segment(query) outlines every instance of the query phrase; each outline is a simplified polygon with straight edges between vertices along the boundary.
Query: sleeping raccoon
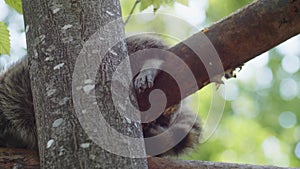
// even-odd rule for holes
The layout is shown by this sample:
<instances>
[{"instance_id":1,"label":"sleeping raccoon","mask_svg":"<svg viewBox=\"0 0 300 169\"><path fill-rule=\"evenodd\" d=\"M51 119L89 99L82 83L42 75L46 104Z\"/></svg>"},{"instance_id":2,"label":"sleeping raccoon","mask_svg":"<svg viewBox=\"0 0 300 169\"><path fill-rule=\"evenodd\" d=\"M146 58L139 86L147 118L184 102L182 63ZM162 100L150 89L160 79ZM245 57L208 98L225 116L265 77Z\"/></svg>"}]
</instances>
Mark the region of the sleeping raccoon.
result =
<instances>
[{"instance_id":1,"label":"sleeping raccoon","mask_svg":"<svg viewBox=\"0 0 300 169\"><path fill-rule=\"evenodd\" d=\"M0 146L5 147L37 149L37 137L32 99L32 95L29 76L29 68L27 59L26 57L12 66L6 71L0 75ZM192 124L191 130L187 129L185 124L193 121L192 117L193 113L189 110L178 105L174 105L166 109L157 120L142 125L144 137L150 137L155 136L167 130L173 124L175 119L180 123L176 126L176 131L181 132L185 132L188 134L175 146L166 152L158 155L160 156L169 155L177 155L185 150L194 146L198 143L201 130L199 123ZM143 67L139 74L134 78L134 86L139 92L143 92L144 90L153 86L155 78L159 72L159 68L163 61L156 59L150 59L145 62ZM167 49L168 47L160 40L156 38L148 36L134 36L126 39L129 56L139 50L152 48ZM176 118L178 113L182 113L181 119ZM158 69L145 70L150 66ZM165 142L172 139L172 136L166 140L161 140Z\"/></svg>"}]
</instances>

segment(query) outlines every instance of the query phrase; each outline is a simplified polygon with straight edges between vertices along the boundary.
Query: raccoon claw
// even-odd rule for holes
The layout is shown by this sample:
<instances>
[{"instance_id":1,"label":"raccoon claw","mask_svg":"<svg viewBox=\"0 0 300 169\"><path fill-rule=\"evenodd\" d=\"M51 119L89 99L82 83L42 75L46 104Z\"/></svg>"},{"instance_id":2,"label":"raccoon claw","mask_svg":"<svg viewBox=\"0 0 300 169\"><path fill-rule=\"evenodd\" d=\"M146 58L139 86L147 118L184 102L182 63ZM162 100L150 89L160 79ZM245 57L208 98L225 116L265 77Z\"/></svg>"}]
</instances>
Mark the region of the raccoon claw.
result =
<instances>
[{"instance_id":1,"label":"raccoon claw","mask_svg":"<svg viewBox=\"0 0 300 169\"><path fill-rule=\"evenodd\" d=\"M143 70L145 71L141 71L135 79L134 84L135 89L137 89L139 93L141 93L145 91L146 89L151 88L152 88L154 84L154 80L155 72L151 70Z\"/></svg>"}]
</instances>

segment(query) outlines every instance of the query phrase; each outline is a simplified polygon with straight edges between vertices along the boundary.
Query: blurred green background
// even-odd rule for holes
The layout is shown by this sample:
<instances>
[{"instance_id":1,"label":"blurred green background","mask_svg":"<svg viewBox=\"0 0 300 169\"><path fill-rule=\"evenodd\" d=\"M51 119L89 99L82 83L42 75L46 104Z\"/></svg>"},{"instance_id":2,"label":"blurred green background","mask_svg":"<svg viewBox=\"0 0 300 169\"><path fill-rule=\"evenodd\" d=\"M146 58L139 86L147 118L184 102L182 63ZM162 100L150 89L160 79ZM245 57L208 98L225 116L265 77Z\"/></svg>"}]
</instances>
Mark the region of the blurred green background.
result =
<instances>
[{"instance_id":1,"label":"blurred green background","mask_svg":"<svg viewBox=\"0 0 300 169\"><path fill-rule=\"evenodd\" d=\"M223 112L218 112L222 117L216 129L208 139L189 153L179 158L191 160L202 160L224 162L231 162L257 164L283 166L300 167L300 84L300 75L299 71L300 65L300 37L299 35L250 61L244 65L241 71L237 73L237 79L225 80L225 84L218 88L213 84L207 86L189 98L188 103L200 116L204 125L207 125L207 118L209 114L215 114L214 110L220 108ZM169 44L173 45L234 12L252 1L249 0L143 0L134 12L135 15L131 18L126 26L127 35L138 33L159 33ZM6 67L26 54L26 45L22 14L17 13L0 0L0 20L6 24L10 32L11 45L10 56L4 54L0 58L1 66ZM134 0L121 0L122 11L125 20L134 4Z\"/></svg>"},{"instance_id":2,"label":"blurred green background","mask_svg":"<svg viewBox=\"0 0 300 169\"><path fill-rule=\"evenodd\" d=\"M199 91L190 99L192 108L198 112L205 126L208 113L212 112L216 105L222 107L224 102L212 98L213 95L221 97L225 102L225 106L222 118L217 128L210 138L190 153L179 158L191 160L206 160L211 161L244 163L268 165L300 167L300 82L299 62L300 54L300 38L299 35L261 55L247 63L237 75L236 79L225 80L225 85L222 85L216 92L216 86L212 84ZM251 0L190 0L187 6L178 3L168 6L162 6L156 11L156 15L153 14L153 6L151 6L144 11L135 10L136 17L132 17L126 26L127 34L139 32L154 32L163 34L167 36L171 36L170 44L174 44L190 36L194 33L210 25L227 16L251 2ZM133 2L129 0L122 0L123 16L127 16L132 8ZM179 19L176 22L163 15L166 14ZM151 17L148 16L144 17L142 13L150 13Z\"/></svg>"}]
</instances>

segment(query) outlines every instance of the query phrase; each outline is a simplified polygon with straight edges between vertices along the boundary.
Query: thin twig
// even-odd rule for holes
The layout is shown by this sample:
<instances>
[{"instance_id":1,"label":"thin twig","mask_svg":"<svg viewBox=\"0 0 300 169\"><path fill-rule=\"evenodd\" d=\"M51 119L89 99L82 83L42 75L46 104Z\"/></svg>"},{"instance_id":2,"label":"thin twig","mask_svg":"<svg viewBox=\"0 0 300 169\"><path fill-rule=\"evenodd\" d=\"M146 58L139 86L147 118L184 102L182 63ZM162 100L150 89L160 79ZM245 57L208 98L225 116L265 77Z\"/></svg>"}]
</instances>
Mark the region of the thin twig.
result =
<instances>
[{"instance_id":1,"label":"thin twig","mask_svg":"<svg viewBox=\"0 0 300 169\"><path fill-rule=\"evenodd\" d=\"M141 2L141 0L136 0L130 12L128 17L127 18L125 22L125 25L128 23L131 17L132 16L135 9L139 2Z\"/></svg>"}]
</instances>

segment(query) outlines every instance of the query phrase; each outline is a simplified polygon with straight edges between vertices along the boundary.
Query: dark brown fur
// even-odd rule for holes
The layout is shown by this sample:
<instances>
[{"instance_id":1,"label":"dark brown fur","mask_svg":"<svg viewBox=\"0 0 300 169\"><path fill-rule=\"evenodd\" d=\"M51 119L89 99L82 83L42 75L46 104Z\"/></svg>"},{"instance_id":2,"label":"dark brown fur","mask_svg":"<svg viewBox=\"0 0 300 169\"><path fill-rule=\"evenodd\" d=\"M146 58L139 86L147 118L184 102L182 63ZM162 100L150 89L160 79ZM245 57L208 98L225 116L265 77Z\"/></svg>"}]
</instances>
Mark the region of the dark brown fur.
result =
<instances>
[{"instance_id":1,"label":"dark brown fur","mask_svg":"<svg viewBox=\"0 0 300 169\"><path fill-rule=\"evenodd\" d=\"M37 149L37 139L34 114L29 76L29 67L27 61L27 57L11 67L6 71L0 75L0 146L5 147L25 148L32 149ZM185 123L192 121L191 116L193 112L185 108L180 109L183 114L183 118L178 120L180 122L176 128L180 132L189 132L185 138L178 144L175 147L161 155L176 155L182 152L188 148L190 148L197 144L199 139L201 129L198 122L195 123L190 131L187 131ZM178 112L178 105L173 106L173 107L166 109L164 113L155 121L147 124L143 124L144 137L150 137L161 133L168 129L169 126L173 124L174 117L176 117ZM159 40L155 38L138 36L126 39L129 55L139 50L150 48L158 48L165 49L168 47ZM168 138L168 140L161 140L164 141L170 140L173 138Z\"/></svg>"}]
</instances>

